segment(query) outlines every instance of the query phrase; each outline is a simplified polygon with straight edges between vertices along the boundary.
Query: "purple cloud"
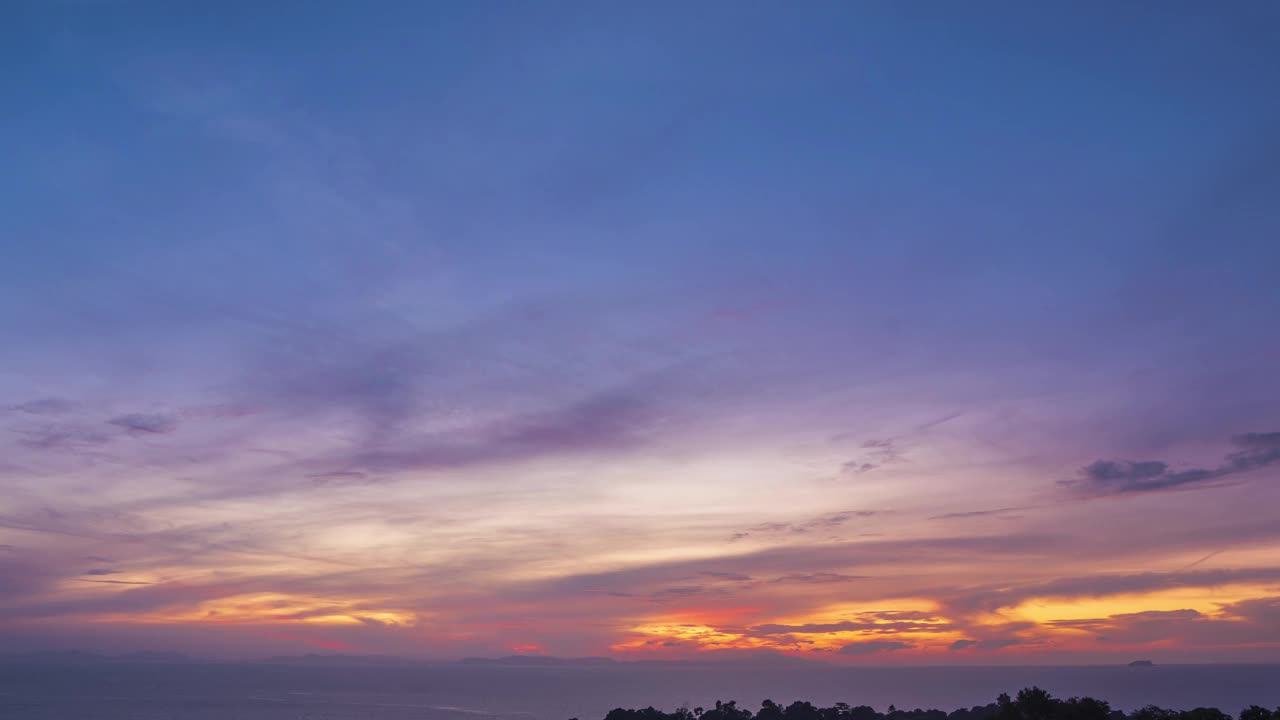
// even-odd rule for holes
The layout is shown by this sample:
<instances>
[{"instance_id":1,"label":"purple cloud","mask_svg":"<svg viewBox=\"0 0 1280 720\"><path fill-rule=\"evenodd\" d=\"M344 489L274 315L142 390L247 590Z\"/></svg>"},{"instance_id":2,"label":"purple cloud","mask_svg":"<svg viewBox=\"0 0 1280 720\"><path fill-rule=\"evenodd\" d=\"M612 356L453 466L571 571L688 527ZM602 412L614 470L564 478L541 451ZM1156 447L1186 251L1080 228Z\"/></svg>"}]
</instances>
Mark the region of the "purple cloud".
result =
<instances>
[{"instance_id":1,"label":"purple cloud","mask_svg":"<svg viewBox=\"0 0 1280 720\"><path fill-rule=\"evenodd\" d=\"M60 414L69 412L75 408L76 404L69 400L57 397L47 397L24 402L8 407L12 411L35 415Z\"/></svg>"},{"instance_id":2,"label":"purple cloud","mask_svg":"<svg viewBox=\"0 0 1280 720\"><path fill-rule=\"evenodd\" d=\"M114 417L107 421L110 424L119 427L132 434L164 434L169 433L177 429L178 423L177 419L170 415L155 413L131 413Z\"/></svg>"}]
</instances>

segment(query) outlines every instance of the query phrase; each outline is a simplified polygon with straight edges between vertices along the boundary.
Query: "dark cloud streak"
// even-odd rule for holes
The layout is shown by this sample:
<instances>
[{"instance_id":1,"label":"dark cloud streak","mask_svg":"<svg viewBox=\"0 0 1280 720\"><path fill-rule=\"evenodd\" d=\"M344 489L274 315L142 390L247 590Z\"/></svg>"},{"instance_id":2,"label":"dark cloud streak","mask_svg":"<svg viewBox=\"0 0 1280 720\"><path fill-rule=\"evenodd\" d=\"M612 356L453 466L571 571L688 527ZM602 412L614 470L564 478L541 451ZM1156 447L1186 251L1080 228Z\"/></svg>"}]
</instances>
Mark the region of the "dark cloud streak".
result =
<instances>
[{"instance_id":1,"label":"dark cloud streak","mask_svg":"<svg viewBox=\"0 0 1280 720\"><path fill-rule=\"evenodd\" d=\"M108 420L108 424L117 426L132 434L166 434L178 429L178 419L167 414L155 413L130 413L117 416Z\"/></svg>"},{"instance_id":2,"label":"dark cloud streak","mask_svg":"<svg viewBox=\"0 0 1280 720\"><path fill-rule=\"evenodd\" d=\"M838 653L844 655L864 655L908 649L915 647L913 644L899 641L882 641L874 640L870 641L852 643L842 646Z\"/></svg>"},{"instance_id":3,"label":"dark cloud streak","mask_svg":"<svg viewBox=\"0 0 1280 720\"><path fill-rule=\"evenodd\" d=\"M1199 468L1173 470L1166 462L1158 461L1098 460L1083 468L1078 479L1067 481L1063 484L1083 494L1091 496L1121 495L1136 493L1210 486L1229 476L1268 466L1280 462L1280 432L1236 434L1230 441L1239 449L1227 455L1224 463L1213 469Z\"/></svg>"}]
</instances>

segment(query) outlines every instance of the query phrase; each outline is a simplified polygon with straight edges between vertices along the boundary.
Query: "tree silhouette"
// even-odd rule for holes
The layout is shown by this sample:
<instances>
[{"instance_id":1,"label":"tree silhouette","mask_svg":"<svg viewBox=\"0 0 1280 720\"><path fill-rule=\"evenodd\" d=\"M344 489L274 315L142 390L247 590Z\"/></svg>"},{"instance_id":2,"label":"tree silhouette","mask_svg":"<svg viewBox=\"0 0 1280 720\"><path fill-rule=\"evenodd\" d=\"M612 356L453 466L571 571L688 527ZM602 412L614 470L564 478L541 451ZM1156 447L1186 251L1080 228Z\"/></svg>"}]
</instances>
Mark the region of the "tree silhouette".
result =
<instances>
[{"instance_id":1,"label":"tree silhouette","mask_svg":"<svg viewBox=\"0 0 1280 720\"><path fill-rule=\"evenodd\" d=\"M733 701L717 701L712 709L681 707L669 713L650 707L639 709L616 708L608 713L604 720L1234 720L1231 716L1216 708L1198 708L1182 711L1150 705L1128 714L1111 708L1108 702L1088 697L1072 697L1062 701L1038 686L1019 690L1015 698L1002 692L992 704L957 709L949 713L935 709L901 710L891 704L884 714L867 705L852 706L844 702L827 707L819 707L810 702L797 700L784 707L770 699L764 700L755 714ZM1272 711L1254 704L1242 711L1237 720L1280 720L1280 709Z\"/></svg>"},{"instance_id":2,"label":"tree silhouette","mask_svg":"<svg viewBox=\"0 0 1280 720\"><path fill-rule=\"evenodd\" d=\"M1239 720L1280 720L1280 707L1274 711L1270 711L1263 707L1252 705L1240 712Z\"/></svg>"},{"instance_id":3,"label":"tree silhouette","mask_svg":"<svg viewBox=\"0 0 1280 720\"><path fill-rule=\"evenodd\" d=\"M769 699L766 699L762 702L761 709L755 714L756 720L784 720L784 712L782 707Z\"/></svg>"}]
</instances>

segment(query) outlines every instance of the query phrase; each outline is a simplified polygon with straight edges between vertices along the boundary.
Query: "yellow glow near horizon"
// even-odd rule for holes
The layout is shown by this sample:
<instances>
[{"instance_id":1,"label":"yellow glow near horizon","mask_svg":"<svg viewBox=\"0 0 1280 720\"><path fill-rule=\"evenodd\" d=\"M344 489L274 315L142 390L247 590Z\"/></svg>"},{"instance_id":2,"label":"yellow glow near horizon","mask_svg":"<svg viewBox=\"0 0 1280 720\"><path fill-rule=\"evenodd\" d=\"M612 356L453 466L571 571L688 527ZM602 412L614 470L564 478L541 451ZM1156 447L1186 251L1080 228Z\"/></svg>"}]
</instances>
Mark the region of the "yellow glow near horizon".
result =
<instances>
[{"instance_id":1,"label":"yellow glow near horizon","mask_svg":"<svg viewBox=\"0 0 1280 720\"><path fill-rule=\"evenodd\" d=\"M1054 622L1100 619L1146 612L1193 610L1207 616L1220 615L1222 606L1248 599L1274 595L1274 587L1240 584L1216 587L1184 588L1072 600L1032 599L998 613L960 619L945 616L936 602L921 597L889 601L829 604L812 613L794 614L768 620L753 619L752 626L776 625L791 626L795 629L757 636L736 623L726 624L690 616L662 618L626 629L628 638L611 646L615 651L662 651L680 648L698 650L767 648L782 651L837 651L846 645L876 641L902 642L912 646L896 652L908 653L945 651L954 641L982 636L982 626L1007 627L1009 623L1034 623L1032 627L1019 629L1016 635L1038 642L1050 641L1060 648L1070 647L1080 635L1081 629L1055 626ZM867 627L831 629L843 622L853 622ZM907 617L894 618L893 613L905 613Z\"/></svg>"},{"instance_id":2,"label":"yellow glow near horizon","mask_svg":"<svg viewBox=\"0 0 1280 720\"><path fill-rule=\"evenodd\" d=\"M772 621L770 623L791 625L833 623L855 619L882 624L895 622L891 619L872 617L868 614L898 612L933 613L937 611L938 605L936 601L920 598L901 598L901 599L836 603L826 605L816 610L800 615L787 615ZM933 620L912 620L917 623L934 622L946 622L940 617Z\"/></svg>"},{"instance_id":3,"label":"yellow glow near horizon","mask_svg":"<svg viewBox=\"0 0 1280 720\"><path fill-rule=\"evenodd\" d=\"M840 603L828 605L817 612L751 622L753 626L776 625L796 626L796 630L756 635L745 630L738 632L695 616L665 617L626 629L628 638L611 646L613 650L642 651L659 651L680 647L699 650L768 648L778 650L837 650L851 643L883 640L905 642L920 648L944 647L964 636L960 631L946 627L950 621L935 614L936 602L918 598L901 600L861 603ZM808 631L797 629L807 625L822 626L835 625L846 621L873 626L844 630L818 629ZM919 617L895 618L890 614L895 613L921 613ZM905 628L891 629L897 623L907 623ZM728 627L739 628L736 622Z\"/></svg>"},{"instance_id":4,"label":"yellow glow near horizon","mask_svg":"<svg viewBox=\"0 0 1280 720\"><path fill-rule=\"evenodd\" d=\"M1269 594L1266 587L1255 585L1232 585L1209 588L1186 587L1161 591L1069 600L1051 599L1031 599L1004 612L1008 618L1045 624L1057 621L1097 619L1113 616L1146 612L1163 612L1189 609L1208 615L1217 614L1223 605Z\"/></svg>"},{"instance_id":5,"label":"yellow glow near horizon","mask_svg":"<svg viewBox=\"0 0 1280 720\"><path fill-rule=\"evenodd\" d=\"M230 596L143 614L105 615L94 617L97 622L118 622L134 624L195 623L228 624L270 622L292 622L323 625L359 625L371 622L384 624L409 625L415 621L417 615L393 610L360 609L368 603L361 600L338 600L273 593L255 593Z\"/></svg>"},{"instance_id":6,"label":"yellow glow near horizon","mask_svg":"<svg viewBox=\"0 0 1280 720\"><path fill-rule=\"evenodd\" d=\"M663 623L659 622L636 626L627 631L635 637L611 645L611 649L623 651L666 647L662 643L676 643L702 649L749 648L769 647L773 645L769 641L740 634L722 631L707 625L691 623Z\"/></svg>"}]
</instances>

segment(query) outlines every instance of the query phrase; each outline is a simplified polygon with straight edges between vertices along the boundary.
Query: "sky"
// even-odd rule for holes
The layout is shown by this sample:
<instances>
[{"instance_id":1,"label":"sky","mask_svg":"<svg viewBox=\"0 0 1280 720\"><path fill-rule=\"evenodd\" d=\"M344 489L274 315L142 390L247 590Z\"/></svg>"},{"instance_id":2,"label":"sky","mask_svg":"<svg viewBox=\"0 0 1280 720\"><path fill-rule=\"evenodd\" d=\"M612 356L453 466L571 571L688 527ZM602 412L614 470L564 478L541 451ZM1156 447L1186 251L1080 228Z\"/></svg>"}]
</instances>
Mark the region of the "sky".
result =
<instances>
[{"instance_id":1,"label":"sky","mask_svg":"<svg viewBox=\"0 0 1280 720\"><path fill-rule=\"evenodd\" d=\"M216 658L335 651L437 658L528 654L676 660L774 652L852 665L1280 661L1280 92L1280 11L1274 3L485 2L279 3L15 2L0 27L0 315L0 645L14 650L177 651Z\"/></svg>"}]
</instances>

